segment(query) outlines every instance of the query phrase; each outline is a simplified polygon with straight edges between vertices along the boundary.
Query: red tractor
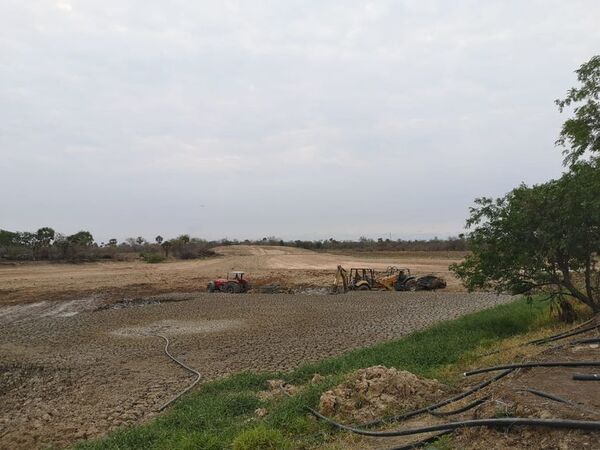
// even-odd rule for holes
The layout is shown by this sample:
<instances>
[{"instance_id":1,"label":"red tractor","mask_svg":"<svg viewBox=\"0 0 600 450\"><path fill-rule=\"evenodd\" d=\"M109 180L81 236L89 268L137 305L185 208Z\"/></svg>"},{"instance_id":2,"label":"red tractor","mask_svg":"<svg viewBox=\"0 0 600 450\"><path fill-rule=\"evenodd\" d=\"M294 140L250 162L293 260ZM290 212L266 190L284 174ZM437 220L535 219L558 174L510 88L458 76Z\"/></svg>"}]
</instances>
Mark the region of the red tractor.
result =
<instances>
[{"instance_id":1,"label":"red tractor","mask_svg":"<svg viewBox=\"0 0 600 450\"><path fill-rule=\"evenodd\" d=\"M244 279L244 272L240 271L233 271L228 273L227 278L219 278L208 283L207 290L209 292L242 293L247 292L250 286L248 280Z\"/></svg>"}]
</instances>

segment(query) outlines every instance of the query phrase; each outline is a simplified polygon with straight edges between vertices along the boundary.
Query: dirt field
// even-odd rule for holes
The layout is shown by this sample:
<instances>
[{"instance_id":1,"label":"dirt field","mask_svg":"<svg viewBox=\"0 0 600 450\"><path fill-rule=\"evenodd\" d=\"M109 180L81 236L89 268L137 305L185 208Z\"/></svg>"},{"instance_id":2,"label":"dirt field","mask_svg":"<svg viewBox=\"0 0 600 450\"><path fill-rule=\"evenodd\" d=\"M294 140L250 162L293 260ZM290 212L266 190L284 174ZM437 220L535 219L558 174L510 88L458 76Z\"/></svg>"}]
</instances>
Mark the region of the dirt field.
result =
<instances>
[{"instance_id":1,"label":"dirt field","mask_svg":"<svg viewBox=\"0 0 600 450\"><path fill-rule=\"evenodd\" d=\"M8 264L0 265L0 305L60 300L77 300L76 304L116 300L166 293L203 291L208 281L233 269L245 270L254 285L277 283L293 289L315 286L332 286L337 265L341 264L347 268L354 266L366 266L381 270L391 265L408 267L416 274L434 273L443 277L448 281L448 291L460 291L461 287L448 271L448 264L459 261L465 254L461 252L424 252L347 255L337 255L287 247L259 246L232 246L216 248L221 257L202 260L176 261L158 264L148 264L140 261L132 262L106 262L79 264L58 264L38 263ZM41 312L45 311L48 305L41 304Z\"/></svg>"},{"instance_id":2,"label":"dirt field","mask_svg":"<svg viewBox=\"0 0 600 450\"><path fill-rule=\"evenodd\" d=\"M157 408L191 381L188 375L164 356L162 340L152 334L160 332L172 339L172 352L202 372L204 381L242 370L268 370L289 369L301 363L343 353L348 350L395 338L437 322L508 301L508 298L482 294L377 292L334 296L277 294L273 295L248 294L236 296L204 293L206 282L233 269L244 269L255 286L277 283L287 289L301 292L313 287L331 287L336 266L369 266L381 271L391 265L410 267L415 274L435 273L448 279L449 291L461 290L448 271L448 265L464 256L458 253L410 253L337 255L284 247L239 246L218 248L219 257L205 260L172 262L152 265L141 262L66 264L30 263L0 266L0 449L43 448L49 445L64 446L79 439L100 436L113 429L144 421L156 414Z\"/></svg>"},{"instance_id":3,"label":"dirt field","mask_svg":"<svg viewBox=\"0 0 600 450\"><path fill-rule=\"evenodd\" d=\"M172 339L172 352L202 372L204 380L247 369L260 370L289 369L303 362L339 354L351 349L398 337L436 322L509 301L509 298L483 294L408 292L370 292L335 295L247 294L243 295L197 294L191 300L116 308L78 313L63 308L63 314L21 316L0 327L0 405L0 449L42 448L50 444L63 446L78 439L99 436L113 429L146 420L154 415L157 407L190 383L190 375L169 361L163 353L163 341L149 334L160 332Z\"/></svg>"}]
</instances>

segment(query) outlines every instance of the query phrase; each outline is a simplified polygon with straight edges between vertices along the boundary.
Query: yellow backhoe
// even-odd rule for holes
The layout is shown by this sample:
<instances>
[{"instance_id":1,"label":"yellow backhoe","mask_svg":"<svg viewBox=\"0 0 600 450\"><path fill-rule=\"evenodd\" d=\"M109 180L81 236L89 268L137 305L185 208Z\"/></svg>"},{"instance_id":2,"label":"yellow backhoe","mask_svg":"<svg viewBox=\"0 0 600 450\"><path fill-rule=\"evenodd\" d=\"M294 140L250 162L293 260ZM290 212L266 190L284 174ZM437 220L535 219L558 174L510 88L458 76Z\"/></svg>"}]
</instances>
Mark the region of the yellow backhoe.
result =
<instances>
[{"instance_id":1,"label":"yellow backhoe","mask_svg":"<svg viewBox=\"0 0 600 450\"><path fill-rule=\"evenodd\" d=\"M340 292L340 288L342 288L344 293L350 290L370 290L374 288L377 282L375 278L375 271L371 268L351 268L349 273L340 265L338 265L335 279L334 292Z\"/></svg>"}]
</instances>

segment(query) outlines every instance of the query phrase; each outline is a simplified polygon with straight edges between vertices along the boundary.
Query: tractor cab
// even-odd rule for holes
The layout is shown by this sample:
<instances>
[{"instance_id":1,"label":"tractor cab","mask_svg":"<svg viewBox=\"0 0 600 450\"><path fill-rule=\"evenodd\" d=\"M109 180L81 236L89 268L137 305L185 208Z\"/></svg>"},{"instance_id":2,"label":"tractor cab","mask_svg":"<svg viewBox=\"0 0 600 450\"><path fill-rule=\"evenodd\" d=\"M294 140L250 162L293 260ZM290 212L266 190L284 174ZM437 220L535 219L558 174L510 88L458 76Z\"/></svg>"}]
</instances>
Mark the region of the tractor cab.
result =
<instances>
[{"instance_id":1,"label":"tractor cab","mask_svg":"<svg viewBox=\"0 0 600 450\"><path fill-rule=\"evenodd\" d=\"M241 271L231 271L233 272L229 272L227 276L227 280L234 281L242 282L245 281L243 277L244 277L245 272Z\"/></svg>"},{"instance_id":2,"label":"tractor cab","mask_svg":"<svg viewBox=\"0 0 600 450\"><path fill-rule=\"evenodd\" d=\"M373 268L351 268L350 273L348 287L352 290L371 290L375 285L375 276Z\"/></svg>"}]
</instances>

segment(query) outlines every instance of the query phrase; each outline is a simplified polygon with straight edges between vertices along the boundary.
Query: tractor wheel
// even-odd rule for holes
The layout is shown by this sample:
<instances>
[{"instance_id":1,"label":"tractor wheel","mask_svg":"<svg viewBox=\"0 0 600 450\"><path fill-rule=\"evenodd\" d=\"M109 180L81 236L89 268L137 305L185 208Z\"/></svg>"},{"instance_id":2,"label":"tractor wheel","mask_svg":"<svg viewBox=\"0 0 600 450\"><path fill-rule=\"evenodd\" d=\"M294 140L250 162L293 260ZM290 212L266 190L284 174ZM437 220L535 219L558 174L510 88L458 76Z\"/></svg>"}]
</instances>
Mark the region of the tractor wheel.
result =
<instances>
[{"instance_id":1,"label":"tractor wheel","mask_svg":"<svg viewBox=\"0 0 600 450\"><path fill-rule=\"evenodd\" d=\"M412 280L408 280L405 285L406 290L410 291L412 292L417 291L418 285L416 280L414 279L410 279Z\"/></svg>"},{"instance_id":2,"label":"tractor wheel","mask_svg":"<svg viewBox=\"0 0 600 450\"><path fill-rule=\"evenodd\" d=\"M225 291L227 293L232 293L230 294L236 293L240 293L241 291L240 285L237 283L231 282L226 284Z\"/></svg>"},{"instance_id":3,"label":"tractor wheel","mask_svg":"<svg viewBox=\"0 0 600 450\"><path fill-rule=\"evenodd\" d=\"M209 282L207 286L207 290L209 293L213 293L215 290L215 286L214 282Z\"/></svg>"}]
</instances>

